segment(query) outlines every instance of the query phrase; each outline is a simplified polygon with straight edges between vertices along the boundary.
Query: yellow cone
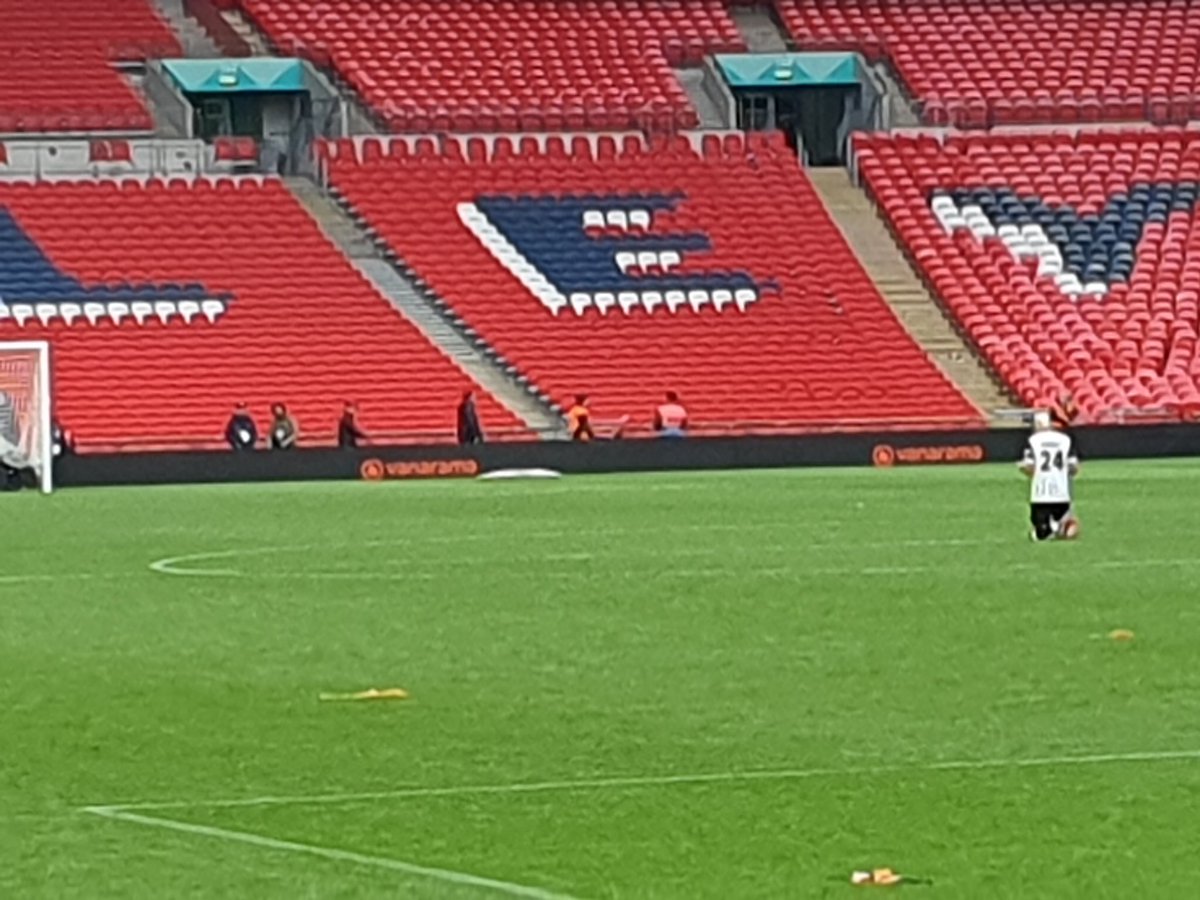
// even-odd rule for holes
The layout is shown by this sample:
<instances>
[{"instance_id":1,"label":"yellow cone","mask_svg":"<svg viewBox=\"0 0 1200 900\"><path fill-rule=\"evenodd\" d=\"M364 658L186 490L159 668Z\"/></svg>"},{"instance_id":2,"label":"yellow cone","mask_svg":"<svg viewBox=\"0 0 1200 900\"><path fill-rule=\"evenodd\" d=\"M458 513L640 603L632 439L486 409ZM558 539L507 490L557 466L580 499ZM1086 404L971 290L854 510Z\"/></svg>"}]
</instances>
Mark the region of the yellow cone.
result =
<instances>
[{"instance_id":1,"label":"yellow cone","mask_svg":"<svg viewBox=\"0 0 1200 900\"><path fill-rule=\"evenodd\" d=\"M394 688L380 689L373 688L362 691L349 693L323 693L319 694L319 700L327 702L344 701L395 700L408 699L409 695L407 691L402 688Z\"/></svg>"},{"instance_id":2,"label":"yellow cone","mask_svg":"<svg viewBox=\"0 0 1200 900\"><path fill-rule=\"evenodd\" d=\"M1135 636L1133 631L1126 629L1115 629L1109 633L1108 637L1115 641L1132 641Z\"/></svg>"},{"instance_id":3,"label":"yellow cone","mask_svg":"<svg viewBox=\"0 0 1200 900\"><path fill-rule=\"evenodd\" d=\"M890 886L899 884L903 881L903 877L889 868L879 868L869 871L854 871L851 876L851 883L860 886Z\"/></svg>"}]
</instances>

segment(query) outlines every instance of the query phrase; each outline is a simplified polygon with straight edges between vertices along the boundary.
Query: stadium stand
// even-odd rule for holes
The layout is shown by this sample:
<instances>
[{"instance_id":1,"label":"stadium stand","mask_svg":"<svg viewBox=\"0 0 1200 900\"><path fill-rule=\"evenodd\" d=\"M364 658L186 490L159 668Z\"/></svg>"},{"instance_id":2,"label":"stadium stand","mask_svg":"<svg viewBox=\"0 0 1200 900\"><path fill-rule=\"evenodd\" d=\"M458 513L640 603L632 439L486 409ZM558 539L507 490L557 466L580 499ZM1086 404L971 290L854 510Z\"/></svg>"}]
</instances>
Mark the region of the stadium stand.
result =
<instances>
[{"instance_id":1,"label":"stadium stand","mask_svg":"<svg viewBox=\"0 0 1200 900\"><path fill-rule=\"evenodd\" d=\"M1107 0L1103 2L1043 2L1039 0L906 0L888 3L878 0L775 0L780 15L800 49L854 48L876 58L887 56L909 92L920 101L926 122L973 127L1010 123L1141 120L1182 123L1200 114L1200 21L1194 4L1175 0Z\"/></svg>"},{"instance_id":2,"label":"stadium stand","mask_svg":"<svg viewBox=\"0 0 1200 900\"><path fill-rule=\"evenodd\" d=\"M547 395L564 405L577 390L589 392L598 417L633 416L642 425L666 388L683 392L695 423L801 425L979 420L980 414L941 373L902 328L851 252L782 138L708 135L698 150L685 136L657 139L647 148L639 138L572 138L548 137L543 150L534 138L446 141L444 153L431 141L364 141L360 160L349 140L326 146L333 183L360 215L467 324Z\"/></svg>"},{"instance_id":3,"label":"stadium stand","mask_svg":"<svg viewBox=\"0 0 1200 900\"><path fill-rule=\"evenodd\" d=\"M233 403L244 400L264 422L270 402L285 401L296 415L307 443L331 439L343 400L359 401L367 433L401 440L405 435L452 436L455 404L471 381L358 275L277 180L229 179L152 181L106 181L0 184L0 340L48 339L53 343L56 413L85 450L100 446L196 446L218 439ZM482 390L478 406L486 427L519 427L514 417Z\"/></svg>"},{"instance_id":4,"label":"stadium stand","mask_svg":"<svg viewBox=\"0 0 1200 900\"><path fill-rule=\"evenodd\" d=\"M0 7L0 133L119 131L150 131L154 125L143 101L112 64L181 54L179 40L145 0L123 0L119 4L101 0L6 0Z\"/></svg>"},{"instance_id":5,"label":"stadium stand","mask_svg":"<svg viewBox=\"0 0 1200 900\"><path fill-rule=\"evenodd\" d=\"M329 66L366 100L391 130L418 132L476 131L480 132L695 127L699 120L670 66L701 61L706 54L746 49L724 0L644 0L632 3L607 0L565 0L549 4L532 0L474 0L468 3L433 0L223 0L227 6L237 2L278 47Z\"/></svg>"},{"instance_id":6,"label":"stadium stand","mask_svg":"<svg viewBox=\"0 0 1200 900\"><path fill-rule=\"evenodd\" d=\"M861 174L916 264L979 348L1028 405L1047 406L1069 391L1087 421L1109 421L1156 413L1182 417L1200 415L1200 355L1197 351L1197 309L1200 302L1200 240L1196 203L1200 185L1200 134L1182 129L1101 130L1095 132L953 136L858 136L856 147Z\"/></svg>"}]
</instances>

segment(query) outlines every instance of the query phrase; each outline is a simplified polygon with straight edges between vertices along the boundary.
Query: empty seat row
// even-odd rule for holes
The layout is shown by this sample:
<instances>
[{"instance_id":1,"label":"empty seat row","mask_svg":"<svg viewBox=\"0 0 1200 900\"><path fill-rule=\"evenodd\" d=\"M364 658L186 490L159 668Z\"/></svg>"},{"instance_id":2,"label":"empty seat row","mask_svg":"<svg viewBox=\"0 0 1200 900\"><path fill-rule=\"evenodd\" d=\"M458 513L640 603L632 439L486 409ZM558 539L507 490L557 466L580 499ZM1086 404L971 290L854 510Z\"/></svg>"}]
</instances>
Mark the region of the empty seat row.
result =
<instances>
[{"instance_id":1,"label":"empty seat row","mask_svg":"<svg viewBox=\"0 0 1200 900\"><path fill-rule=\"evenodd\" d=\"M137 301L130 303L116 301L108 303L91 302L79 303L0 303L0 320L11 318L21 327L33 318L45 326L59 320L70 326L81 317L94 325L106 318L119 325L128 317L142 325L154 318L166 325L177 316L188 324L201 315L212 323L226 311L225 301L212 299L201 301L181 301L177 303L169 301Z\"/></svg>"},{"instance_id":2,"label":"empty seat row","mask_svg":"<svg viewBox=\"0 0 1200 900\"><path fill-rule=\"evenodd\" d=\"M35 132L150 131L154 124L143 100L112 64L116 62L180 56L182 52L178 39L148 0L123 0L119 4L100 0L6 0L0 7L0 133Z\"/></svg>"},{"instance_id":3,"label":"empty seat row","mask_svg":"<svg viewBox=\"0 0 1200 900\"><path fill-rule=\"evenodd\" d=\"M1200 18L1192 0L1107 0L1103 2L1043 2L1039 0L918 0L914 2L880 2L876 0L775 0L776 8L800 49L859 49L874 58L887 57L930 124L986 127L994 124L1142 120L1182 123L1200 115Z\"/></svg>"}]
</instances>

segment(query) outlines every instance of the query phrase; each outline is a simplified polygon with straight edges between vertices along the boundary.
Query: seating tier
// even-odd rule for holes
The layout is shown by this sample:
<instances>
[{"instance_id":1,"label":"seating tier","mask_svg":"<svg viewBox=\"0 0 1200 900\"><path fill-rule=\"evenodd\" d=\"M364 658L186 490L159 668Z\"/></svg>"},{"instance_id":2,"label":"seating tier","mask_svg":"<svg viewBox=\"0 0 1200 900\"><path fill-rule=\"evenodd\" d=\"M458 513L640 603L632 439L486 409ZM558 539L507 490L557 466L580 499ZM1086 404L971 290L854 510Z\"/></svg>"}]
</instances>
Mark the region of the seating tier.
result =
<instances>
[{"instance_id":1,"label":"seating tier","mask_svg":"<svg viewBox=\"0 0 1200 900\"><path fill-rule=\"evenodd\" d=\"M0 133L34 132L149 131L154 125L143 101L114 67L113 63L181 55L179 40L146 0L123 0L117 4L106 0L5 0L0 11Z\"/></svg>"},{"instance_id":2,"label":"seating tier","mask_svg":"<svg viewBox=\"0 0 1200 900\"><path fill-rule=\"evenodd\" d=\"M928 122L973 127L1011 123L1137 120L1181 123L1200 114L1200 7L1191 0L1106 0L1102 2L1070 2L966 0L775 0L781 17L801 49L852 48L888 58L910 93L921 102Z\"/></svg>"},{"instance_id":3,"label":"seating tier","mask_svg":"<svg viewBox=\"0 0 1200 900\"><path fill-rule=\"evenodd\" d=\"M1200 133L1170 130L1102 131L1072 135L1040 134L950 137L943 143L934 137L868 136L856 141L861 173L914 260L977 345L1027 404L1045 406L1070 393L1086 419L1102 421L1158 411L1185 416L1200 412L1200 355L1197 351L1197 309L1200 302L1200 238L1196 203L1200 187Z\"/></svg>"},{"instance_id":4,"label":"seating tier","mask_svg":"<svg viewBox=\"0 0 1200 900\"><path fill-rule=\"evenodd\" d=\"M0 184L0 256L5 262L0 340L48 339L52 342L57 416L85 445L138 442L176 443L219 439L233 403L245 400L265 427L270 403L286 402L298 418L303 436L319 442L332 436L344 400L359 401L364 429L379 436L435 433L444 440L453 436L455 404L470 381L356 272L280 182L224 179L214 182ZM480 410L486 427L517 427L512 415L481 391ZM16 313L30 305L35 313L19 324ZM147 303L139 322L132 308Z\"/></svg>"},{"instance_id":5,"label":"seating tier","mask_svg":"<svg viewBox=\"0 0 1200 900\"><path fill-rule=\"evenodd\" d=\"M743 41L722 0L643 0L617 3L610 0L473 0L469 3L426 0L240 0L244 10L279 47L329 65L368 102L393 131L519 131L693 127L699 122L671 67L683 63L699 63L708 53L745 50Z\"/></svg>"},{"instance_id":6,"label":"seating tier","mask_svg":"<svg viewBox=\"0 0 1200 900\"><path fill-rule=\"evenodd\" d=\"M347 141L328 148L333 183L364 218L471 328L564 407L576 392L590 393L597 413L608 419L629 415L642 426L667 389L682 392L697 424L734 426L752 423L783 425L978 419L978 413L904 331L842 238L789 149L782 142L755 137L748 147L735 135L705 138L700 150L685 138L662 139L647 149L639 139L588 138L535 140L447 142L445 153L423 140L413 149L398 139L388 149L368 138L360 161Z\"/></svg>"}]
</instances>

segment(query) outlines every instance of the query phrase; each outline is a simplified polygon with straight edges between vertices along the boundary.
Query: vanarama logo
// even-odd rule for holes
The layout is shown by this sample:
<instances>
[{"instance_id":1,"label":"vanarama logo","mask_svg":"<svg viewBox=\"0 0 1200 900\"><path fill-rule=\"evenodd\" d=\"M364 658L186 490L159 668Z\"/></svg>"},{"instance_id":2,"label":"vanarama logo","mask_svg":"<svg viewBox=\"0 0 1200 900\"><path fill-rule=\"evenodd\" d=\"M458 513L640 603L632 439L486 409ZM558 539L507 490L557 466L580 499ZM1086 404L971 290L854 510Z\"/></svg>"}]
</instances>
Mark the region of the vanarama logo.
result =
<instances>
[{"instance_id":1,"label":"vanarama logo","mask_svg":"<svg viewBox=\"0 0 1200 900\"><path fill-rule=\"evenodd\" d=\"M878 467L890 467L898 465L977 463L985 460L985 448L979 444L970 444L935 446L915 446L896 448L886 444L880 444L875 446L872 452L872 463Z\"/></svg>"},{"instance_id":2,"label":"vanarama logo","mask_svg":"<svg viewBox=\"0 0 1200 900\"><path fill-rule=\"evenodd\" d=\"M400 480L432 478L470 477L480 474L480 464L474 459L426 460L414 461L385 462L378 459L367 459L360 465L360 478L369 481Z\"/></svg>"}]
</instances>

